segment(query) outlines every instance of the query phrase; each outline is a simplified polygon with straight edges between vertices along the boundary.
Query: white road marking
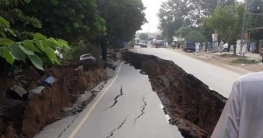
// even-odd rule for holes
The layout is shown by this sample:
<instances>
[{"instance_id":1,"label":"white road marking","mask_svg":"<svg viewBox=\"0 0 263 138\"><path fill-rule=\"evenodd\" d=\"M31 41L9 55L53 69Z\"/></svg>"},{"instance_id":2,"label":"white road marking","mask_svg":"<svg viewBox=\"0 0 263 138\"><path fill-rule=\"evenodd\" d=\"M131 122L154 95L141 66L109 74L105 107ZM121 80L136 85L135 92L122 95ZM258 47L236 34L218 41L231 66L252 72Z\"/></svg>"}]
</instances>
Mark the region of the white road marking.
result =
<instances>
[{"instance_id":1,"label":"white road marking","mask_svg":"<svg viewBox=\"0 0 263 138\"><path fill-rule=\"evenodd\" d=\"M123 61L120 65L119 69L118 70L117 74L113 80L110 84L100 96L91 108L84 117L78 125L73 131L69 137L70 138L74 138L74 137L85 122L88 118L92 112L99 102L109 89L115 81L119 75L120 70L123 63Z\"/></svg>"},{"instance_id":2,"label":"white road marking","mask_svg":"<svg viewBox=\"0 0 263 138\"><path fill-rule=\"evenodd\" d=\"M160 107L165 118L168 124L169 124L170 116L165 114L164 114L163 110L164 106L161 104L159 104Z\"/></svg>"}]
</instances>

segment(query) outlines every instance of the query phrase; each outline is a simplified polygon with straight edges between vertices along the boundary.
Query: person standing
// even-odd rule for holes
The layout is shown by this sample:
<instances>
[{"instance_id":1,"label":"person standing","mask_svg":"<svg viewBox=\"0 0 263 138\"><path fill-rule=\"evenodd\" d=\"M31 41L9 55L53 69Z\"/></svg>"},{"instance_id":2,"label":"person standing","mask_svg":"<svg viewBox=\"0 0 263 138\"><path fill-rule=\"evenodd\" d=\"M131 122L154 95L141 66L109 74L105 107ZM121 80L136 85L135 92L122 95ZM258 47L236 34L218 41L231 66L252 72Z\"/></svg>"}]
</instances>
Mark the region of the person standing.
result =
<instances>
[{"instance_id":1,"label":"person standing","mask_svg":"<svg viewBox=\"0 0 263 138\"><path fill-rule=\"evenodd\" d=\"M222 53L224 45L224 41L223 43L222 39L219 45L219 49L220 53Z\"/></svg>"},{"instance_id":2,"label":"person standing","mask_svg":"<svg viewBox=\"0 0 263 138\"><path fill-rule=\"evenodd\" d=\"M199 49L200 43L195 43L195 49L196 51L194 52L199 53Z\"/></svg>"},{"instance_id":3,"label":"person standing","mask_svg":"<svg viewBox=\"0 0 263 138\"><path fill-rule=\"evenodd\" d=\"M259 49L260 55L262 58L262 63L263 61L263 39L259 41Z\"/></svg>"},{"instance_id":4,"label":"person standing","mask_svg":"<svg viewBox=\"0 0 263 138\"><path fill-rule=\"evenodd\" d=\"M208 42L207 47L208 45L208 51L212 51L211 50L212 45L211 42Z\"/></svg>"},{"instance_id":5,"label":"person standing","mask_svg":"<svg viewBox=\"0 0 263 138\"><path fill-rule=\"evenodd\" d=\"M246 56L245 55L247 52L247 44L246 40L244 40L240 43L242 43L241 52L242 56Z\"/></svg>"},{"instance_id":6,"label":"person standing","mask_svg":"<svg viewBox=\"0 0 263 138\"><path fill-rule=\"evenodd\" d=\"M222 113L218 122L212 134L211 138L263 138L263 132L262 130L263 126L263 88L263 72L256 73L251 73L241 77L234 83L230 97L226 103Z\"/></svg>"}]
</instances>

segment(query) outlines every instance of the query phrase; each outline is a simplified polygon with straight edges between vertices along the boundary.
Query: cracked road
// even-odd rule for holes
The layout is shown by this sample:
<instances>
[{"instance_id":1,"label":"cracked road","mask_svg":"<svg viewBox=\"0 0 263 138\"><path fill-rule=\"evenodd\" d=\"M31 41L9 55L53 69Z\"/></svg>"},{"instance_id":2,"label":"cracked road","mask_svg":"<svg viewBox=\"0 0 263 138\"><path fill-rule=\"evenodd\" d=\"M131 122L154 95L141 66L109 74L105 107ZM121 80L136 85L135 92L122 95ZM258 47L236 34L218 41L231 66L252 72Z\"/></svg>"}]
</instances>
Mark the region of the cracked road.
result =
<instances>
[{"instance_id":1,"label":"cracked road","mask_svg":"<svg viewBox=\"0 0 263 138\"><path fill-rule=\"evenodd\" d=\"M122 64L115 70L115 76L111 79L108 82L89 105L81 113L76 116L69 117L57 122L46 128L37 136L34 138L54 138L60 136L59 138L182 138L181 134L176 126L173 126L168 123L169 117L163 113L163 106L156 93L152 91L151 85L149 81L148 76L128 64ZM230 93L233 82L241 75L225 69L206 63L166 49L146 48L136 48L131 51L145 54L149 54L157 56L163 59L170 60L174 62L188 72L194 75L206 84L211 88L217 91L223 96L228 97ZM68 121L66 124L64 120Z\"/></svg>"},{"instance_id":2,"label":"cracked road","mask_svg":"<svg viewBox=\"0 0 263 138\"><path fill-rule=\"evenodd\" d=\"M153 55L165 60L169 60L172 61L183 69L190 74L194 75L196 77L210 87L210 89L214 90L218 92L223 96L227 98L230 96L231 91L233 83L235 82L237 78L239 78L242 74L237 73L227 69L214 65L208 63L182 54L177 52L172 51L165 48L142 48L136 47L130 51L132 51L132 52L150 55Z\"/></svg>"},{"instance_id":3,"label":"cracked road","mask_svg":"<svg viewBox=\"0 0 263 138\"><path fill-rule=\"evenodd\" d=\"M59 138L181 138L182 136L177 127L169 124L167 116L165 116L161 107L163 107L156 93L152 91L151 85L147 75L140 74L140 70L137 70L128 64L123 63L115 70L115 75L104 87L93 100L67 129ZM55 123L50 129L43 130L42 136L37 136L36 138L48 137L52 138L59 131L60 127L64 129L62 125L58 122L56 126Z\"/></svg>"}]
</instances>

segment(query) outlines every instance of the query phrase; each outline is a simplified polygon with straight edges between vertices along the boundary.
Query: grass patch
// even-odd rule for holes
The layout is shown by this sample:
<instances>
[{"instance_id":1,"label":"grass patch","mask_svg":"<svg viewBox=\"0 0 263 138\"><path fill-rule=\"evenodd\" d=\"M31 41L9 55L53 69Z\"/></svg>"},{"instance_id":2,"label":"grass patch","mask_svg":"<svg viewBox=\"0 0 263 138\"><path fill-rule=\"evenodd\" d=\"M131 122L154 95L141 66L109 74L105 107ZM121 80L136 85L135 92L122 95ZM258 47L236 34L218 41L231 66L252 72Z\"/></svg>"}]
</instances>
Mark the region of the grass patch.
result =
<instances>
[{"instance_id":1,"label":"grass patch","mask_svg":"<svg viewBox=\"0 0 263 138\"><path fill-rule=\"evenodd\" d=\"M240 59L236 59L231 62L233 64L256 64L260 62L257 61L252 59L242 58L238 58Z\"/></svg>"}]
</instances>

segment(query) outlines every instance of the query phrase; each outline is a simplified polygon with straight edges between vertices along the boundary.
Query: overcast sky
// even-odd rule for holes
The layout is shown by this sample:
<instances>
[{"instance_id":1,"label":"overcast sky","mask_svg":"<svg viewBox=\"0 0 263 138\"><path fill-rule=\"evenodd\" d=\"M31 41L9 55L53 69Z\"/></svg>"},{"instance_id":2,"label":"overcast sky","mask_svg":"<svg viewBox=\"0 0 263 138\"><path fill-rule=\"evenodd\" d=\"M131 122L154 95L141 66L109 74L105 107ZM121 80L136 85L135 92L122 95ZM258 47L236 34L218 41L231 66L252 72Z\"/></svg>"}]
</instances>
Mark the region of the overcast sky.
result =
<instances>
[{"instance_id":1,"label":"overcast sky","mask_svg":"<svg viewBox=\"0 0 263 138\"><path fill-rule=\"evenodd\" d=\"M147 21L149 22L147 23L142 26L142 30L139 32L157 32L158 30L159 18L158 20L157 14L160 8L162 1L168 1L166 0L142 0L144 5L146 8L145 12Z\"/></svg>"},{"instance_id":2,"label":"overcast sky","mask_svg":"<svg viewBox=\"0 0 263 138\"><path fill-rule=\"evenodd\" d=\"M146 8L145 12L147 21L148 21L148 23L143 25L141 30L138 32L157 32L158 30L159 18L158 20L157 14L160 8L161 4L164 1L168 1L166 0L142 0L144 5ZM237 0L240 1L244 1L242 0Z\"/></svg>"}]
</instances>

